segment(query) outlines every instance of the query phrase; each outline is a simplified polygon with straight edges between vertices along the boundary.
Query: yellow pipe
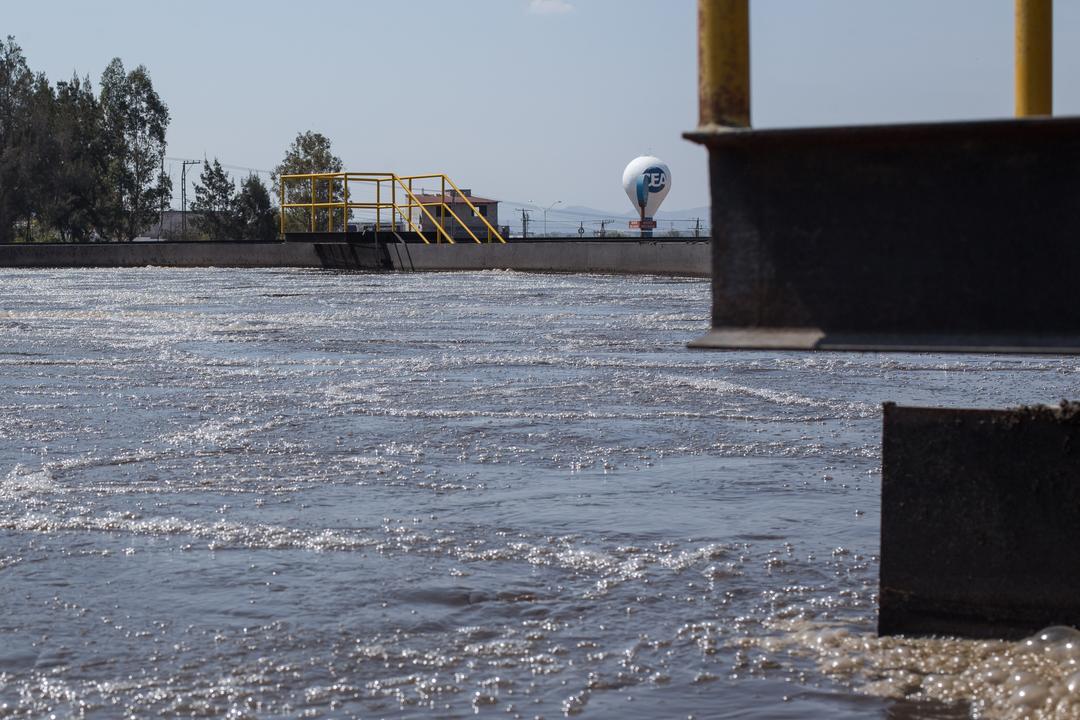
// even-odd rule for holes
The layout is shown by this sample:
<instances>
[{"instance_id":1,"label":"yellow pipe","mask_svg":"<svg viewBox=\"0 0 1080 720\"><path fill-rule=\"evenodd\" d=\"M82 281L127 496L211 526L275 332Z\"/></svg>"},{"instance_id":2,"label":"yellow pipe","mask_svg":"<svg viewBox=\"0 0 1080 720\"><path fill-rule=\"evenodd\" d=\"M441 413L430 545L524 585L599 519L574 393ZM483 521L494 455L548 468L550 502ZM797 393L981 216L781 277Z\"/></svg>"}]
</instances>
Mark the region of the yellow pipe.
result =
<instances>
[{"instance_id":1,"label":"yellow pipe","mask_svg":"<svg viewBox=\"0 0 1080 720\"><path fill-rule=\"evenodd\" d=\"M284 178L281 178L279 182L279 192L280 202L279 206L280 210L279 216L280 232L282 239L284 239L286 227L285 210L285 183Z\"/></svg>"},{"instance_id":2,"label":"yellow pipe","mask_svg":"<svg viewBox=\"0 0 1080 720\"><path fill-rule=\"evenodd\" d=\"M450 206L444 203L443 206L444 210L450 214L472 239L478 244L483 244L472 231L451 208Z\"/></svg>"},{"instance_id":3,"label":"yellow pipe","mask_svg":"<svg viewBox=\"0 0 1080 720\"><path fill-rule=\"evenodd\" d=\"M699 124L702 128L711 126L750 127L750 83L749 0L699 0Z\"/></svg>"},{"instance_id":4,"label":"yellow pipe","mask_svg":"<svg viewBox=\"0 0 1080 720\"><path fill-rule=\"evenodd\" d=\"M405 213L395 206L395 208L409 226L410 230L419 236L425 244L431 244L430 241L425 238L420 230Z\"/></svg>"},{"instance_id":5,"label":"yellow pipe","mask_svg":"<svg viewBox=\"0 0 1080 720\"><path fill-rule=\"evenodd\" d=\"M347 221L350 210L349 178L346 174L343 186L344 192L343 221L343 231L348 232L348 225Z\"/></svg>"},{"instance_id":6,"label":"yellow pipe","mask_svg":"<svg viewBox=\"0 0 1080 720\"><path fill-rule=\"evenodd\" d=\"M1047 116L1052 115L1053 45L1053 0L1015 0L1015 113L1016 117Z\"/></svg>"}]
</instances>

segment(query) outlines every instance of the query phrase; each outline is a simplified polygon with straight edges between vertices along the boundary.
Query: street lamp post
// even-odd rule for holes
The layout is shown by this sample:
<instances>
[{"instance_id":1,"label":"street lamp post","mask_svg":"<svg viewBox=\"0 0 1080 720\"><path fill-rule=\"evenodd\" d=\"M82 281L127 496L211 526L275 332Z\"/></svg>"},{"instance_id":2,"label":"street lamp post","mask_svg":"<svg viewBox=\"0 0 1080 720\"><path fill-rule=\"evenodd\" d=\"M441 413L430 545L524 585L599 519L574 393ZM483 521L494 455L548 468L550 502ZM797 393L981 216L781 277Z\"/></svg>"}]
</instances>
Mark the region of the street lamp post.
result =
<instances>
[{"instance_id":1,"label":"street lamp post","mask_svg":"<svg viewBox=\"0 0 1080 720\"><path fill-rule=\"evenodd\" d=\"M547 216L547 212L557 205L562 203L564 201L558 200L548 206L543 212L544 224L544 234L546 238L548 235Z\"/></svg>"}]
</instances>

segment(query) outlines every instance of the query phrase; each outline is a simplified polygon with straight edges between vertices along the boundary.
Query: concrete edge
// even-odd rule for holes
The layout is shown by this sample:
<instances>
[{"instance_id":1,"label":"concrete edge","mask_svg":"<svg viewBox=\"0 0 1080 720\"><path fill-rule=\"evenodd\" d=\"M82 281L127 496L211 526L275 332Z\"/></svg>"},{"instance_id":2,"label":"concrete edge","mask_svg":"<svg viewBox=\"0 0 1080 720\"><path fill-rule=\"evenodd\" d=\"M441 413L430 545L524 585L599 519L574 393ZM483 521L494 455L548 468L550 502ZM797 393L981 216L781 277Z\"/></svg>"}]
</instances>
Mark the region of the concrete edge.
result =
<instances>
[{"instance_id":1,"label":"concrete edge","mask_svg":"<svg viewBox=\"0 0 1080 720\"><path fill-rule=\"evenodd\" d=\"M1080 335L1045 336L1041 335L956 335L827 333L817 328L770 328L766 329L716 328L687 344L690 349L745 350L808 350L854 352L879 351L883 352L1014 354L1080 354Z\"/></svg>"}]
</instances>

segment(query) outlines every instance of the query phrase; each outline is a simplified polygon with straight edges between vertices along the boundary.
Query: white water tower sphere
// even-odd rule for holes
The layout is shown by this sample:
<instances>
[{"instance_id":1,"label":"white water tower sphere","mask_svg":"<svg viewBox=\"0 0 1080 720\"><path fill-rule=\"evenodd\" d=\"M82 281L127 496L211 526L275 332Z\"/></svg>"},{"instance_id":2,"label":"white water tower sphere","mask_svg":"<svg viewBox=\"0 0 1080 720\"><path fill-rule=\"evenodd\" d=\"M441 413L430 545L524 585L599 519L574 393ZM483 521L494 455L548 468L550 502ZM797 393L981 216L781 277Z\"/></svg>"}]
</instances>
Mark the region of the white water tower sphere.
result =
<instances>
[{"instance_id":1,"label":"white water tower sphere","mask_svg":"<svg viewBox=\"0 0 1080 720\"><path fill-rule=\"evenodd\" d=\"M671 176L669 166L658 158L651 156L642 156L631 161L623 172L623 188L631 202L643 217L651 218L665 199L671 187Z\"/></svg>"}]
</instances>

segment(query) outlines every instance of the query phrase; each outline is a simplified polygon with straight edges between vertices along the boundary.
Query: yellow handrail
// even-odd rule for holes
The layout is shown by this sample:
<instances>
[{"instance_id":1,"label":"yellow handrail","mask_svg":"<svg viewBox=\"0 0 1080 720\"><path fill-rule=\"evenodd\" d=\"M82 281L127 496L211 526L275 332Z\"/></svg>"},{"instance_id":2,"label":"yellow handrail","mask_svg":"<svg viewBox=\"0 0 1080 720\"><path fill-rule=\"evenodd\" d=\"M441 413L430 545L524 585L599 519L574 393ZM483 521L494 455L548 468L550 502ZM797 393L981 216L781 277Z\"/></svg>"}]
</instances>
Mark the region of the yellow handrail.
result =
<instances>
[{"instance_id":1,"label":"yellow handrail","mask_svg":"<svg viewBox=\"0 0 1080 720\"><path fill-rule=\"evenodd\" d=\"M437 242L445 238L447 243L456 244L447 227L447 214L454 220L475 243L483 242L453 209L447 199L457 202L452 195L448 196L446 186L450 186L456 195L483 224L487 231L487 241L507 242L498 231L449 177L444 174L436 174L401 176L387 172L338 172L327 173L287 174L279 177L280 220L279 227L283 237L287 232L287 216L290 209L303 209L308 217L306 224L309 232L323 232L321 215L325 212L325 232L335 232L334 216L340 207L342 220L341 231L347 231L349 217L353 209L375 210L376 233L382 231L382 211L386 208L390 213L392 227L396 224L396 218L400 216L411 231L417 235L426 243L431 243L411 217L415 209L433 225ZM439 180L443 191L438 202L422 202L412 190L413 180ZM350 182L375 184L375 202L351 200ZM293 190L294 200L289 200L288 183L301 183L311 189L304 195L297 196ZM390 182L390 201L383 200L383 182ZM326 188L326 201L318 198L320 187ZM396 190L399 185L405 196L399 204ZM341 199L335 199L335 186L337 184ZM431 210L438 208L438 218Z\"/></svg>"},{"instance_id":2,"label":"yellow handrail","mask_svg":"<svg viewBox=\"0 0 1080 720\"><path fill-rule=\"evenodd\" d=\"M457 193L460 198L466 203L473 212L475 216L479 218L488 229L489 233L488 241L490 242L492 235L498 239L502 244L506 242L494 227L490 223L461 191L458 187L448 176L444 176L445 179Z\"/></svg>"},{"instance_id":3,"label":"yellow handrail","mask_svg":"<svg viewBox=\"0 0 1080 720\"><path fill-rule=\"evenodd\" d=\"M415 202L415 206L420 208L421 212L426 215L436 229L437 233L437 237L441 235L446 237L448 243L455 244L455 242L442 225L436 221L434 217L427 209L424 204L419 201L408 186L399 178L395 175L395 179L411 200ZM411 202L408 208L414 207Z\"/></svg>"}]
</instances>

